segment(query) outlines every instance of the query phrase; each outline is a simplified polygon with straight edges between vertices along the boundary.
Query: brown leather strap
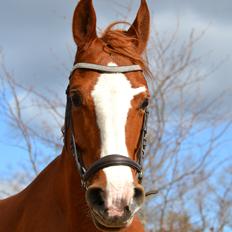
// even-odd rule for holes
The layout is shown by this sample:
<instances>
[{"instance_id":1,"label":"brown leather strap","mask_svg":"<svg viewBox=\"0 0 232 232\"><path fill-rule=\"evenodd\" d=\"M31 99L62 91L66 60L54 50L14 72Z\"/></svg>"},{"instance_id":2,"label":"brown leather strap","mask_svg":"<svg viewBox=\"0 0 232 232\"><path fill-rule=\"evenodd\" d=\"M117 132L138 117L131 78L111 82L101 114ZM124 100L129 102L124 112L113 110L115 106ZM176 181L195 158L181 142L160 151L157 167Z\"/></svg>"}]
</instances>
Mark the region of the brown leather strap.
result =
<instances>
[{"instance_id":1,"label":"brown leather strap","mask_svg":"<svg viewBox=\"0 0 232 232\"><path fill-rule=\"evenodd\" d=\"M83 179L85 182L87 181L94 175L99 171L104 168L110 167L113 166L120 166L120 165L124 166L128 166L134 169L139 173L143 172L142 171L142 167L138 163L127 157L122 155L112 154L113 155L108 155L98 160L94 163L93 163L91 167L87 169L86 173L83 175Z\"/></svg>"}]
</instances>

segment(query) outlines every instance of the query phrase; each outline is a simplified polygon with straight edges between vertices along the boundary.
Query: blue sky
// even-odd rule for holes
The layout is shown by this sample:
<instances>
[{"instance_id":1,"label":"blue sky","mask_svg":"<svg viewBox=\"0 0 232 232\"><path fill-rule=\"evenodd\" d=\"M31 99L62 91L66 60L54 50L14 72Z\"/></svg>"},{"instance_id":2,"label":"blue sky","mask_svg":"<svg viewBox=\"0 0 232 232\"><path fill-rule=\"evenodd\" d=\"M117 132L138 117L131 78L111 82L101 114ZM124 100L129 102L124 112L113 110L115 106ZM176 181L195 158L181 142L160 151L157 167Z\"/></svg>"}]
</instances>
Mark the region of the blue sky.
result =
<instances>
[{"instance_id":1,"label":"blue sky","mask_svg":"<svg viewBox=\"0 0 232 232\"><path fill-rule=\"evenodd\" d=\"M50 91L47 89L52 89L59 93L61 97L65 100L65 96L64 92L68 80L68 76L72 66L75 50L75 46L72 40L71 25L72 14L77 1L51 0L44 1L26 0L19 1L15 0L11 0L5 1L1 0L0 17L0 26L1 30L0 43L0 47L4 55L7 68L11 71L16 79L27 85L35 86L40 91ZM198 32L207 28L206 34L199 44L195 51L196 55L206 54L211 51L211 55L205 59L205 63L202 64L202 70L206 70L219 61L223 59L223 63L217 71L213 75L209 82L206 82L202 89L206 96L214 96L219 93L232 86L231 70L232 40L232 2L228 0L218 1L213 1L207 0L203 1L197 0L193 1L173 0L148 0L149 5L152 13L152 19L159 32L164 35L169 32L172 33L179 18L180 24L180 34L183 39L194 27ZM26 158L23 151L10 145L15 143L13 134L1 115L0 118L0 179L4 176L17 168L22 159ZM113 2L104 0L100 1L94 0L98 21L98 27L103 28L114 20L118 19L118 12L122 9ZM131 22L134 17L139 4L139 0L134 0L132 10L128 18ZM232 108L232 99L230 94L224 104ZM222 149L226 151L232 148L229 143ZM228 138L232 135L229 133Z\"/></svg>"},{"instance_id":2,"label":"blue sky","mask_svg":"<svg viewBox=\"0 0 232 232\"><path fill-rule=\"evenodd\" d=\"M0 123L1 129L1 133L0 148L1 152L0 165L1 174L5 172L10 169L16 169L18 165L18 164L22 159L24 156L24 152L21 150L14 147L9 143L7 146L7 141L4 139L7 137L5 137L8 133L7 134L8 127L3 123L2 122L3 119L1 117L1 125Z\"/></svg>"}]
</instances>

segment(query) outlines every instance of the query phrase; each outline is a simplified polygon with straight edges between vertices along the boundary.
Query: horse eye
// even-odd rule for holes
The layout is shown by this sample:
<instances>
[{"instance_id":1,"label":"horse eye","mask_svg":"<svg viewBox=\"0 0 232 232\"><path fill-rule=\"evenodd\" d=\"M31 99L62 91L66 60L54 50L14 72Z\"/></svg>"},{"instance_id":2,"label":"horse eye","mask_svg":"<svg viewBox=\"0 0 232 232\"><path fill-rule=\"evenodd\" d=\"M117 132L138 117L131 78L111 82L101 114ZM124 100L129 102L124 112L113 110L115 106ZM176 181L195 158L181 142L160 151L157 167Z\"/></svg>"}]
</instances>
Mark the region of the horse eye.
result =
<instances>
[{"instance_id":1,"label":"horse eye","mask_svg":"<svg viewBox=\"0 0 232 232\"><path fill-rule=\"evenodd\" d=\"M71 96L72 103L77 107L80 107L82 104L82 98L80 94L80 93L75 92L76 93L72 93L74 94Z\"/></svg>"},{"instance_id":2,"label":"horse eye","mask_svg":"<svg viewBox=\"0 0 232 232\"><path fill-rule=\"evenodd\" d=\"M140 108L144 110L145 109L148 107L149 103L149 99L147 97L142 103L140 106Z\"/></svg>"}]
</instances>

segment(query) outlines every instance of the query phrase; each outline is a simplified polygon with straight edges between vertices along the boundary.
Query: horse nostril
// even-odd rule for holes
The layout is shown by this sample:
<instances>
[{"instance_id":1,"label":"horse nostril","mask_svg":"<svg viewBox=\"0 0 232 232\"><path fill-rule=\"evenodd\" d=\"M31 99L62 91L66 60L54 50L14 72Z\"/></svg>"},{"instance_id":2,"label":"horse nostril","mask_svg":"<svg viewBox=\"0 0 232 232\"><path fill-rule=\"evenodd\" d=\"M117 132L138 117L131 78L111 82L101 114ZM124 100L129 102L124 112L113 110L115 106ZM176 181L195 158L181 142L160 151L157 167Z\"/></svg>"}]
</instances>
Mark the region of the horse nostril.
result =
<instances>
[{"instance_id":1,"label":"horse nostril","mask_svg":"<svg viewBox=\"0 0 232 232\"><path fill-rule=\"evenodd\" d=\"M140 205L144 202L145 196L144 189L141 187L135 187L134 190L134 199L137 204Z\"/></svg>"},{"instance_id":2,"label":"horse nostril","mask_svg":"<svg viewBox=\"0 0 232 232\"><path fill-rule=\"evenodd\" d=\"M129 206L126 206L125 205L124 210L125 215L129 215L127 216L131 215L131 211Z\"/></svg>"},{"instance_id":3,"label":"horse nostril","mask_svg":"<svg viewBox=\"0 0 232 232\"><path fill-rule=\"evenodd\" d=\"M104 206L104 202L103 193L104 193L103 189L102 189L98 187L92 187L88 189L86 193L87 202L89 203L91 207L102 207Z\"/></svg>"}]
</instances>

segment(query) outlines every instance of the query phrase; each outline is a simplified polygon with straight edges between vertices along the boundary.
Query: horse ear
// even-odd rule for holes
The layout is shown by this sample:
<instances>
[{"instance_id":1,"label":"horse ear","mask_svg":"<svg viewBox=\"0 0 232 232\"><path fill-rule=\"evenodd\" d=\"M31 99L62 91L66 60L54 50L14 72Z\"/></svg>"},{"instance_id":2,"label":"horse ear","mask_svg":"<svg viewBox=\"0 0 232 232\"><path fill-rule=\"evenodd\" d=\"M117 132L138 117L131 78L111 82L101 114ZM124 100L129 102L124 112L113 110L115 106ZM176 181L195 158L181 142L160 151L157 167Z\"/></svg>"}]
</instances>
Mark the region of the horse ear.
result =
<instances>
[{"instance_id":1,"label":"horse ear","mask_svg":"<svg viewBox=\"0 0 232 232\"><path fill-rule=\"evenodd\" d=\"M72 26L73 30L73 34L74 40L79 47L89 43L94 40L97 36L96 31L96 16L92 1L93 0L80 0L75 10L73 18L73 22Z\"/></svg>"},{"instance_id":2,"label":"horse ear","mask_svg":"<svg viewBox=\"0 0 232 232\"><path fill-rule=\"evenodd\" d=\"M127 32L128 35L136 39L134 41L137 51L141 54L145 49L148 41L150 29L150 15L147 3L146 4L146 0L141 0L140 8L139 9L136 17L133 23Z\"/></svg>"}]
</instances>

